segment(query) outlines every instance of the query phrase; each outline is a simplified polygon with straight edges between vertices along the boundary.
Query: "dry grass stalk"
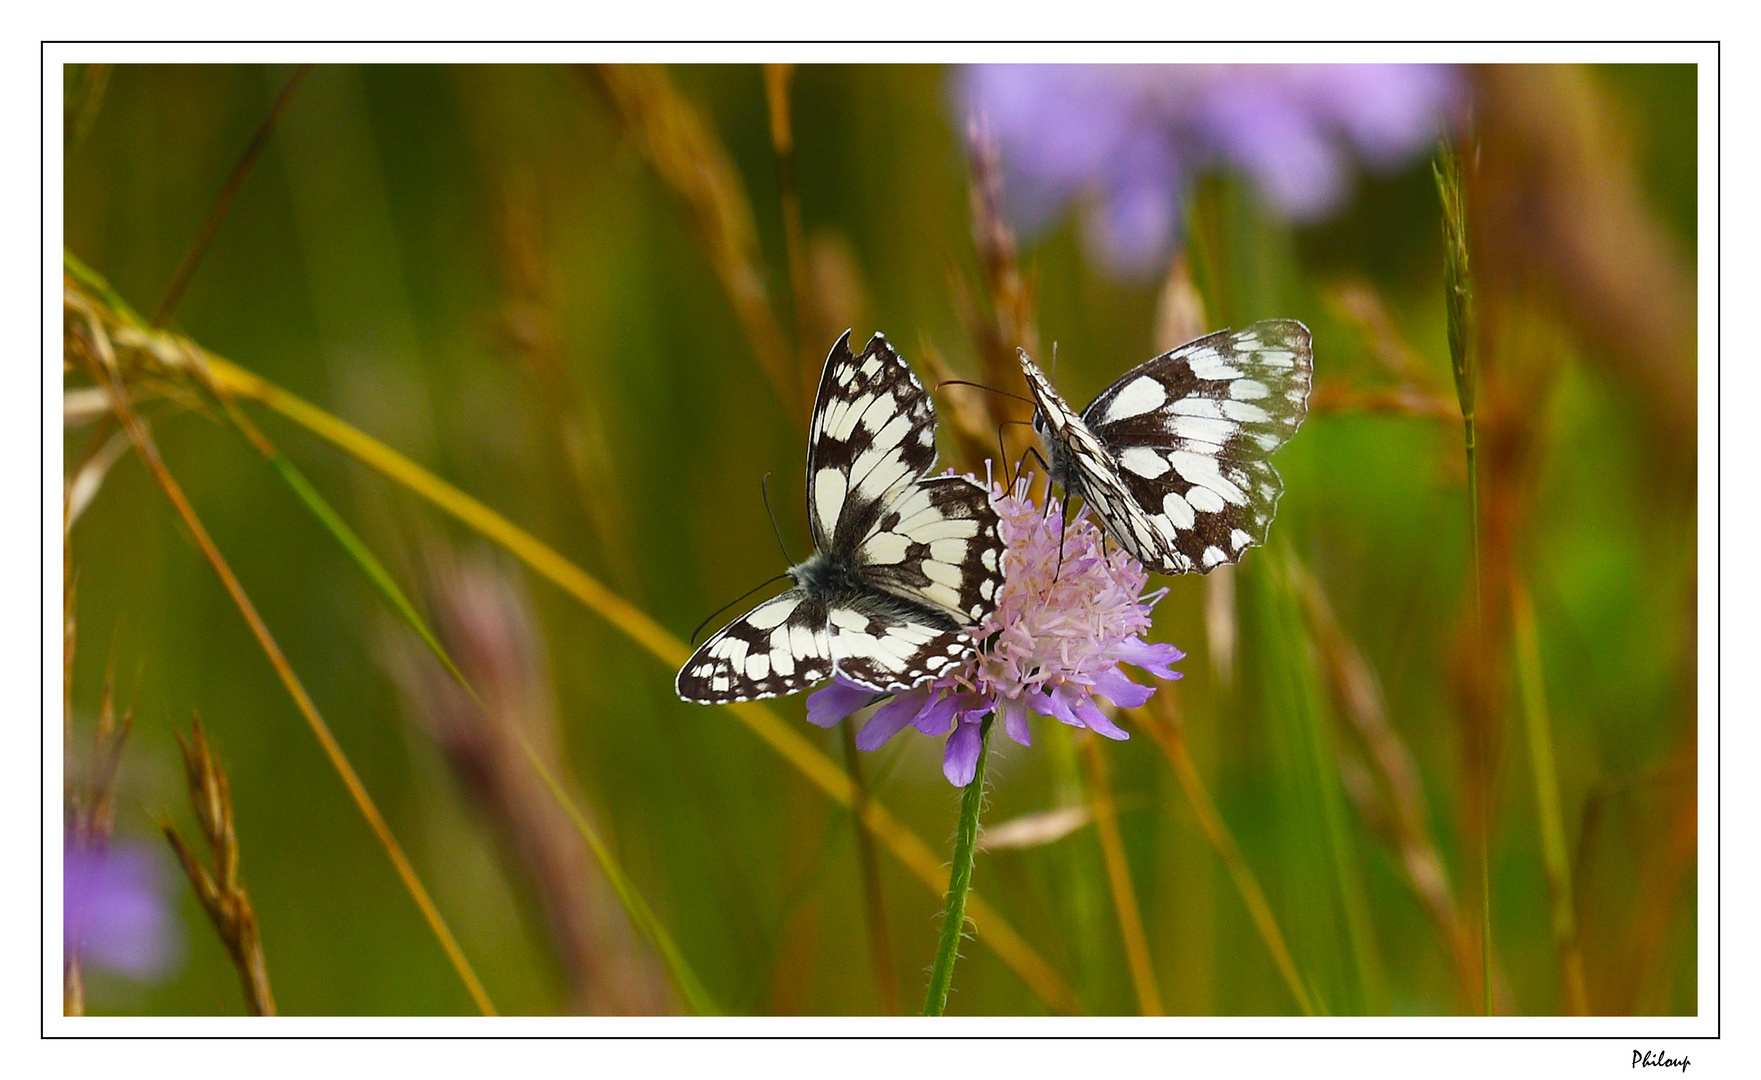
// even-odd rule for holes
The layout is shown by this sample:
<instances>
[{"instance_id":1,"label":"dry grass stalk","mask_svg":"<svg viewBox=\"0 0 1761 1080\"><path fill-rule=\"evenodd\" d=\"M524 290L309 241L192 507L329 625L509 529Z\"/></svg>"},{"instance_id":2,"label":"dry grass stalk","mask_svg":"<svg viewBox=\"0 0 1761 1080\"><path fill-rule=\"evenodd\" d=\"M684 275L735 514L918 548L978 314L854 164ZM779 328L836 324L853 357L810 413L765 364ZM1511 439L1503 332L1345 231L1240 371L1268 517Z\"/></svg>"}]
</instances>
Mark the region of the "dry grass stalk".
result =
<instances>
[{"instance_id":1,"label":"dry grass stalk","mask_svg":"<svg viewBox=\"0 0 1761 1080\"><path fill-rule=\"evenodd\" d=\"M422 579L435 630L477 699L400 625L388 624L379 656L403 695L409 715L432 739L461 788L495 831L513 878L531 885L569 988L569 1009L578 1013L640 1015L673 1011L666 975L638 939L579 833L529 762L524 742L587 814L565 757L543 637L518 578L487 556L457 554L436 537L422 544Z\"/></svg>"},{"instance_id":2,"label":"dry grass stalk","mask_svg":"<svg viewBox=\"0 0 1761 1080\"><path fill-rule=\"evenodd\" d=\"M587 70L592 80L608 97L654 170L686 202L710 265L726 293L768 379L795 425L805 431L807 410L798 373L774 313L766 284L756 224L746 190L730 157L696 107L680 93L662 67L642 65L600 65Z\"/></svg>"},{"instance_id":3,"label":"dry grass stalk","mask_svg":"<svg viewBox=\"0 0 1761 1080\"><path fill-rule=\"evenodd\" d=\"M803 222L796 178L789 91L794 69L793 64L765 64L763 68L771 139L777 162L785 246L793 304L795 337L804 407L811 409L824 355L813 332L819 316L812 262Z\"/></svg>"},{"instance_id":4,"label":"dry grass stalk","mask_svg":"<svg viewBox=\"0 0 1761 1080\"><path fill-rule=\"evenodd\" d=\"M521 174L510 171L502 181L496 235L499 258L495 261L503 298L495 336L531 381L561 457L567 464L608 576L626 595L639 596L640 576L625 539L634 533L603 416L597 404L598 395L581 393L570 370L548 252L542 239L550 233L538 218L538 203Z\"/></svg>"},{"instance_id":5,"label":"dry grass stalk","mask_svg":"<svg viewBox=\"0 0 1761 1080\"><path fill-rule=\"evenodd\" d=\"M1146 707L1121 711L1149 733L1166 755L1204 835L1225 866L1248 912L1296 1003L1305 1015L1317 1015L1311 994L1296 964L1261 886L1204 785L1187 745L1171 694L1157 694Z\"/></svg>"},{"instance_id":6,"label":"dry grass stalk","mask_svg":"<svg viewBox=\"0 0 1761 1080\"><path fill-rule=\"evenodd\" d=\"M1292 554L1290 579L1307 616L1335 708L1363 759L1341 753L1346 793L1369 829L1391 848L1403 880L1417 897L1449 951L1462 1008L1471 1008L1479 985L1479 960L1470 928L1463 922L1448 871L1431 833L1422 782L1409 750L1388 719L1386 704L1375 672L1341 627L1318 580Z\"/></svg>"},{"instance_id":7,"label":"dry grass stalk","mask_svg":"<svg viewBox=\"0 0 1761 1080\"><path fill-rule=\"evenodd\" d=\"M1092 736L1081 741L1090 800L1140 1012L1143 1016L1162 1016L1164 1011L1142 916L1118 822L1109 769L1104 750Z\"/></svg>"},{"instance_id":8,"label":"dry grass stalk","mask_svg":"<svg viewBox=\"0 0 1761 1080\"><path fill-rule=\"evenodd\" d=\"M973 222L973 238L990 311L987 318L968 320L984 366L984 379L997 388L1017 386L1021 380L1015 350L1021 347L1037 357L1040 350L1034 315L1035 300L1033 290L1020 273L1016 238L1002 211L1002 179L998 152L992 140L976 122L969 128L970 200Z\"/></svg>"},{"instance_id":9,"label":"dry grass stalk","mask_svg":"<svg viewBox=\"0 0 1761 1080\"><path fill-rule=\"evenodd\" d=\"M247 1008L255 1016L276 1016L256 917L246 891L239 878L239 851L227 776L217 763L199 718L195 716L188 739L177 734L185 765L186 779L198 825L208 844L214 863L212 874L168 821L160 826L240 975Z\"/></svg>"},{"instance_id":10,"label":"dry grass stalk","mask_svg":"<svg viewBox=\"0 0 1761 1080\"><path fill-rule=\"evenodd\" d=\"M139 456L186 528L188 536L218 577L392 864L481 1013L494 1016L494 1006L415 870L251 600L162 459L156 445L117 381L124 373L115 344L127 342L124 354L132 364L208 379L199 348L183 338L138 328L138 316L109 309L69 278L64 290L64 349L106 392L118 421L128 433ZM113 341L110 327L118 327Z\"/></svg>"}]
</instances>

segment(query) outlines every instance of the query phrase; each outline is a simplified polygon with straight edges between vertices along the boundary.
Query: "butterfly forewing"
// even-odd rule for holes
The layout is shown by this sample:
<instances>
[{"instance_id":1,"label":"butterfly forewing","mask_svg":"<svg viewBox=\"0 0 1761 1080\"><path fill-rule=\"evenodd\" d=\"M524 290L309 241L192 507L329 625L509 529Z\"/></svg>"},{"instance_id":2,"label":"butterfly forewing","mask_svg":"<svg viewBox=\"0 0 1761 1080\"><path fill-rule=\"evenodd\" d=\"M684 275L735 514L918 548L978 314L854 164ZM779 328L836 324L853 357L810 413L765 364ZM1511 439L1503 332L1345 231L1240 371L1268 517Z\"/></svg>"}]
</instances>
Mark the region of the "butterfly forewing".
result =
<instances>
[{"instance_id":1,"label":"butterfly forewing","mask_svg":"<svg viewBox=\"0 0 1761 1080\"><path fill-rule=\"evenodd\" d=\"M810 425L807 483L810 520L816 545L822 551L850 550L859 538L872 531L888 498L926 472L935 463L935 416L930 399L905 362L882 335L876 334L859 355L851 354L848 331L833 348L824 369Z\"/></svg>"},{"instance_id":2,"label":"butterfly forewing","mask_svg":"<svg viewBox=\"0 0 1761 1080\"><path fill-rule=\"evenodd\" d=\"M1061 441L1077 486L1117 542L1150 567L1166 573L1209 570L1238 560L1247 547L1264 543L1283 485L1267 458L1293 434L1304 417L1312 378L1312 350L1308 329L1295 320L1273 320L1200 338L1135 368L1108 388L1073 423L1067 408L1051 427Z\"/></svg>"},{"instance_id":3,"label":"butterfly forewing","mask_svg":"<svg viewBox=\"0 0 1761 1080\"><path fill-rule=\"evenodd\" d=\"M704 642L677 675L676 690L681 699L701 703L723 703L773 697L794 693L831 676L833 670L825 604L801 589L791 589L755 607Z\"/></svg>"}]
</instances>

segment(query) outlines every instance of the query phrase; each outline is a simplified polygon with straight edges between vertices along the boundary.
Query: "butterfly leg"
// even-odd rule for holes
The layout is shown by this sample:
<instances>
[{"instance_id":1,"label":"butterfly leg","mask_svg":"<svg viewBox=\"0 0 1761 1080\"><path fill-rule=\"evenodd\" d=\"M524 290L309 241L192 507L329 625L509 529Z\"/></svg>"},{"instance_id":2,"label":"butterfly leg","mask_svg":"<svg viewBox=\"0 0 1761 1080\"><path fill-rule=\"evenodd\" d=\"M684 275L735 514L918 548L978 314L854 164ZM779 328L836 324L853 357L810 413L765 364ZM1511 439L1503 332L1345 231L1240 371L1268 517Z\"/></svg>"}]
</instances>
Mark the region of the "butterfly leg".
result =
<instances>
[{"instance_id":1,"label":"butterfly leg","mask_svg":"<svg viewBox=\"0 0 1761 1080\"><path fill-rule=\"evenodd\" d=\"M1061 501L1059 530L1060 534L1058 558L1053 581L1054 585L1059 579L1064 551L1064 537L1067 527L1069 502L1071 497L1067 490Z\"/></svg>"}]
</instances>

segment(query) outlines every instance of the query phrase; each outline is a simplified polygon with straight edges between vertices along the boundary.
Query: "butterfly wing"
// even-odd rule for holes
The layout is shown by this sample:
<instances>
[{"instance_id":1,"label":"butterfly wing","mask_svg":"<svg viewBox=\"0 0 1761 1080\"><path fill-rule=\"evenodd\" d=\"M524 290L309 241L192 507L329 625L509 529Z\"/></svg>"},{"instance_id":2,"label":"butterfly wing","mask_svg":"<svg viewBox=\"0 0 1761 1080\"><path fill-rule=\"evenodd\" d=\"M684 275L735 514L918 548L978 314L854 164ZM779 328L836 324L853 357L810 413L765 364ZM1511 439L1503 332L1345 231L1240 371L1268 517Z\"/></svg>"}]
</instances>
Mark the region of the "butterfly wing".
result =
<instances>
[{"instance_id":1,"label":"butterfly wing","mask_svg":"<svg viewBox=\"0 0 1761 1080\"><path fill-rule=\"evenodd\" d=\"M833 668L826 605L801 589L791 589L756 606L704 642L678 673L675 690L683 700L705 704L722 704L791 694L831 676Z\"/></svg>"},{"instance_id":2,"label":"butterfly wing","mask_svg":"<svg viewBox=\"0 0 1761 1080\"><path fill-rule=\"evenodd\" d=\"M1308 328L1294 320L1269 320L1235 331L1223 331L1189 342L1128 372L1082 412L1083 425L1107 454L1075 454L1085 467L1084 492L1116 540L1148 566L1163 572L1207 571L1224 562L1237 562L1247 547L1264 543L1283 485L1268 457L1293 435L1304 418L1312 379L1312 346ZM1092 478L1103 494L1099 501L1087 485ZM1116 495L1121 489L1129 495L1122 505Z\"/></svg>"},{"instance_id":3,"label":"butterfly wing","mask_svg":"<svg viewBox=\"0 0 1761 1080\"><path fill-rule=\"evenodd\" d=\"M876 334L859 354L851 353L847 331L828 355L810 425L807 484L810 525L817 550L808 584L760 605L705 642L678 675L678 693L691 702L720 703L795 693L836 671L881 693L908 689L966 659L977 646L963 626L988 619L1001 583L1002 546L995 512L982 485L962 477L923 478L935 461L935 414L928 395L884 336Z\"/></svg>"},{"instance_id":4,"label":"butterfly wing","mask_svg":"<svg viewBox=\"0 0 1761 1080\"><path fill-rule=\"evenodd\" d=\"M994 612L996 597L1003 585L1002 558L1004 548L996 512L983 485L963 476L944 476L915 480L886 505L871 531L859 541L853 558L865 580L879 588L950 617L953 625L979 625Z\"/></svg>"},{"instance_id":5,"label":"butterfly wing","mask_svg":"<svg viewBox=\"0 0 1761 1080\"><path fill-rule=\"evenodd\" d=\"M829 631L838 674L882 694L906 691L959 665L977 649L972 635L943 613L892 602L882 594L862 597L846 606L833 606L829 613Z\"/></svg>"},{"instance_id":6,"label":"butterfly wing","mask_svg":"<svg viewBox=\"0 0 1761 1080\"><path fill-rule=\"evenodd\" d=\"M994 610L994 598L1001 585L1001 543L996 515L984 486L963 477L924 478L935 462L935 415L932 403L905 361L881 335L875 335L859 355L851 355L846 333L828 358L811 427L808 491L816 540L824 551L848 561L867 584L951 617L951 625L978 624Z\"/></svg>"},{"instance_id":7,"label":"butterfly wing","mask_svg":"<svg viewBox=\"0 0 1761 1080\"><path fill-rule=\"evenodd\" d=\"M847 330L828 355L810 424L807 481L810 526L816 546L823 552L849 552L861 538L872 532L895 493L927 472L935 460L935 414L929 398L903 359L881 334L874 335L860 354L852 354Z\"/></svg>"}]
</instances>

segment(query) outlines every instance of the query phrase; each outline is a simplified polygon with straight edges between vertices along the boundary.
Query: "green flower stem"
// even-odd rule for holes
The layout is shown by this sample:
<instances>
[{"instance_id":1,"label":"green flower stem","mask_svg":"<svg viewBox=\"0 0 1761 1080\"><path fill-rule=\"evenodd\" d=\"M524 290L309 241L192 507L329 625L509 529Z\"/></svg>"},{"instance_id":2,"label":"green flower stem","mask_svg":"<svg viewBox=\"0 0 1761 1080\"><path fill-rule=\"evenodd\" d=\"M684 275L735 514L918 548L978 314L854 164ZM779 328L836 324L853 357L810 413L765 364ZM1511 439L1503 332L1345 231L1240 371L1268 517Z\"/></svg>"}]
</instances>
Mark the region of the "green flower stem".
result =
<instances>
[{"instance_id":1,"label":"green flower stem","mask_svg":"<svg viewBox=\"0 0 1761 1080\"><path fill-rule=\"evenodd\" d=\"M982 720L980 735L981 743L974 777L964 790L957 829L943 924L932 970L924 1012L924 1016L940 1016L944 1014L960 940L963 935L966 909L973 871L988 752L988 741L994 715Z\"/></svg>"}]
</instances>

